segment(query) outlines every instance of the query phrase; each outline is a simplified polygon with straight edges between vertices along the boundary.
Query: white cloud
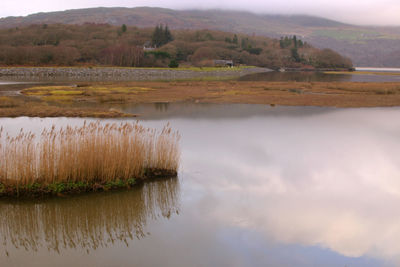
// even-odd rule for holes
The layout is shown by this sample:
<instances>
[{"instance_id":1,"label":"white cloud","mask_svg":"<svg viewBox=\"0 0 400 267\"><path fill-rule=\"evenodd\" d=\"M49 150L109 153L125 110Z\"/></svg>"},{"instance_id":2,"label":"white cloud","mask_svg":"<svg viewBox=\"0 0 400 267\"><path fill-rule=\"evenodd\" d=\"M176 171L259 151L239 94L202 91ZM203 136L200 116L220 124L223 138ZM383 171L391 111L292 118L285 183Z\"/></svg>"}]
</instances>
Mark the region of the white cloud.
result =
<instances>
[{"instance_id":1,"label":"white cloud","mask_svg":"<svg viewBox=\"0 0 400 267\"><path fill-rule=\"evenodd\" d=\"M324 0L317 1L313 0L288 0L284 1L280 0L257 0L249 2L230 0L224 0L216 1L212 0L194 1L166 0L151 0L147 1L141 0L137 1L123 0L110 1L100 0L82 0L60 1L38 0L2 0L0 4L0 17L9 16L24 15L39 12L55 11L69 9L95 7L104 6L108 7L123 6L127 7L146 6L155 6L179 9L195 8L208 9L214 8L244 10L261 13L306 14L329 18L351 23L359 24L394 25L400 25L400 2L396 0L366 0L362 1L352 0L338 0L336 1Z\"/></svg>"}]
</instances>

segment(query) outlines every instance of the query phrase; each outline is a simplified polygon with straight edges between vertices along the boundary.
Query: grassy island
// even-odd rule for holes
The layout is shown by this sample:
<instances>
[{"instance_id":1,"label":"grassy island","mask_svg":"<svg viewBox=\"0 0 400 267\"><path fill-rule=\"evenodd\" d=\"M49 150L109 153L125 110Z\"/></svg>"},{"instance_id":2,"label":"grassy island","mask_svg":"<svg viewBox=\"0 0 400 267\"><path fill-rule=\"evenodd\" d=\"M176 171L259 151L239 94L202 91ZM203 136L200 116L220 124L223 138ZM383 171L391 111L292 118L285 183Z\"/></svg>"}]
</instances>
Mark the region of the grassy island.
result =
<instances>
[{"instance_id":1,"label":"grassy island","mask_svg":"<svg viewBox=\"0 0 400 267\"><path fill-rule=\"evenodd\" d=\"M24 96L41 100L41 103L50 103L50 100L58 104L79 103L117 104L170 102L223 103L268 104L298 106L360 107L400 106L400 82L387 82L383 83L375 82L364 83L358 82L290 82L248 81L233 81L182 81L160 82L101 82L85 84L74 86L34 86L20 91ZM15 114L19 114L17 108L10 108ZM0 107L0 117L3 111Z\"/></svg>"},{"instance_id":2,"label":"grassy island","mask_svg":"<svg viewBox=\"0 0 400 267\"><path fill-rule=\"evenodd\" d=\"M1 129L0 134L0 197L34 197L48 195L58 195L125 188L129 188L136 183L147 178L168 177L176 177L179 161L179 133L174 131L167 125L160 131L144 127L137 123L106 124L86 123L80 127L68 126L58 129L54 126L52 128L43 130L41 134L37 136L30 132L21 131L17 136L10 136Z\"/></svg>"}]
</instances>

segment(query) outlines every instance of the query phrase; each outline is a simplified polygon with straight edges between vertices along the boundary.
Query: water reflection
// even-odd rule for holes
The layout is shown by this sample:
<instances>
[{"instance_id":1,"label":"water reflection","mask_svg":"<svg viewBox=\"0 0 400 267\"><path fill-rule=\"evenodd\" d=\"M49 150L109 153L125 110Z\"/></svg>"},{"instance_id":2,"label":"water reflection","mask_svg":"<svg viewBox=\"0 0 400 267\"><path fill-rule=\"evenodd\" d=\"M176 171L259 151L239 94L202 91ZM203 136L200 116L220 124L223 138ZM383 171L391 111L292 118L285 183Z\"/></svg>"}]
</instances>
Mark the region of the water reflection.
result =
<instances>
[{"instance_id":1,"label":"water reflection","mask_svg":"<svg viewBox=\"0 0 400 267\"><path fill-rule=\"evenodd\" d=\"M55 265L72 266L77 263L88 266L289 266L400 266L400 156L400 108L371 108L349 109L307 107L271 107L263 105L208 105L170 104L167 109L160 109L152 104L129 107L134 111L149 114L142 123L150 127L162 127L167 121L181 133L182 162L180 171L181 183L163 191L154 190L149 198L145 191L116 193L104 196L94 195L35 204L11 203L0 205L0 236L7 236L8 262L0 255L0 264L15 261L17 266L26 264L38 266ZM19 119L0 119L0 125L10 132L16 132L22 126L32 129L54 124L80 124L84 120L63 118L53 119ZM179 198L179 216L171 216L169 220L151 220L170 216L176 209ZM54 255L40 248L58 248L61 254ZM90 254L79 255L80 247L89 248ZM28 246L29 252L38 249L33 253L24 253L21 244ZM77 244L75 249L68 245L71 239ZM144 199L156 205L141 205Z\"/></svg>"},{"instance_id":2,"label":"water reflection","mask_svg":"<svg viewBox=\"0 0 400 267\"><path fill-rule=\"evenodd\" d=\"M185 122L185 129L196 128L196 130L180 132L190 133L190 140L199 140L198 144L189 140L181 146L192 148L184 151L186 168L200 173L193 178L207 193L207 198L212 198L215 203L208 203L211 216L226 229L236 229L248 238L249 232L255 232L268 241L258 248L269 256L264 263L271 263L275 257L276 266L311 266L303 262L314 263L313 257L330 250L331 256L326 256L320 265L343 266L352 262L351 266L382 266L386 260L396 267L400 262L400 247L397 243L400 236L400 157L400 123L396 119L400 114L400 109L333 109L328 112L309 116L253 117L238 121L219 121ZM297 259L291 255L278 257L288 249L280 247L273 256L268 253L268 242L281 244L285 246L296 245L296 252L302 247L308 247L311 254L303 253ZM366 264L369 258L383 260L372 264ZM238 249L245 250L252 244L248 242ZM202 135L207 127L207 136ZM336 260L329 259L333 254ZM254 242L258 239L251 237Z\"/></svg>"},{"instance_id":3,"label":"water reflection","mask_svg":"<svg viewBox=\"0 0 400 267\"><path fill-rule=\"evenodd\" d=\"M169 103L154 103L154 107L156 111L163 112L164 112L168 111L169 105Z\"/></svg>"},{"instance_id":4,"label":"water reflection","mask_svg":"<svg viewBox=\"0 0 400 267\"><path fill-rule=\"evenodd\" d=\"M145 231L148 221L160 218L170 218L173 214L177 214L179 209L179 196L180 188L178 179L166 179L146 183L130 191L93 194L62 199L50 199L33 203L29 201L8 202L0 201L0 236L6 255L10 255L15 250L37 251L44 248L59 253L66 249L76 249L83 250L88 253L101 247L107 247L116 243L122 243L128 246L131 240L144 238L149 233Z\"/></svg>"},{"instance_id":5,"label":"water reflection","mask_svg":"<svg viewBox=\"0 0 400 267\"><path fill-rule=\"evenodd\" d=\"M319 72L267 72L265 73L260 73L247 75L238 79L241 81L264 81L279 82L286 81L307 82L338 82L351 81L352 79L351 75L331 75Z\"/></svg>"},{"instance_id":6,"label":"water reflection","mask_svg":"<svg viewBox=\"0 0 400 267\"><path fill-rule=\"evenodd\" d=\"M164 106L160 106L157 104L141 104L121 105L117 106L126 112L139 115L140 120L168 120L172 118L175 119L187 119L196 120L205 119L216 120L239 119L243 119L260 116L277 117L285 117L289 116L298 117L305 117L329 112L336 109L335 108L307 107L298 107L276 106L267 105L229 104L220 104L194 103L183 102L179 103L167 104Z\"/></svg>"},{"instance_id":7,"label":"water reflection","mask_svg":"<svg viewBox=\"0 0 400 267\"><path fill-rule=\"evenodd\" d=\"M282 82L288 82L292 81L299 82L400 82L400 75L381 75L352 73L344 74L327 74L319 72L265 72L267 73L249 74L238 79L241 81L259 81Z\"/></svg>"}]
</instances>

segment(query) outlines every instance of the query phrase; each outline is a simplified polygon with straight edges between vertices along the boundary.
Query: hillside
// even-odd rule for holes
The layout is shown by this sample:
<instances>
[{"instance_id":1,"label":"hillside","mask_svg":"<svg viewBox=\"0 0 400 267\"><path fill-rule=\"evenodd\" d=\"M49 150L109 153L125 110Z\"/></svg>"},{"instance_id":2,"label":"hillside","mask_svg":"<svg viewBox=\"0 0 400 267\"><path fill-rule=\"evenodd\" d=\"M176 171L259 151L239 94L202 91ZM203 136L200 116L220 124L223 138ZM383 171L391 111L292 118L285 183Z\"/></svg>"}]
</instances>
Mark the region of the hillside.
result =
<instances>
[{"instance_id":1,"label":"hillside","mask_svg":"<svg viewBox=\"0 0 400 267\"><path fill-rule=\"evenodd\" d=\"M141 8L100 8L69 10L60 12L40 13L22 17L10 17L0 19L0 28L20 27L32 24L54 23L73 24L82 24L86 22L103 23L114 25L120 25L125 24L129 26L146 27L153 27L158 23L168 24L171 29L206 29L265 36L276 38L288 35L296 35L318 48L330 48L346 56L350 57L356 66L373 66L400 67L400 27L373 27L355 26L321 18L308 16L258 15L247 12L212 10L203 11L195 10L178 11L169 9L140 7Z\"/></svg>"},{"instance_id":2,"label":"hillside","mask_svg":"<svg viewBox=\"0 0 400 267\"><path fill-rule=\"evenodd\" d=\"M179 65L205 67L212 67L218 65L224 65L231 60L236 64L250 65L277 69L282 67L297 68L351 68L352 64L350 60L329 49L320 50L294 37L286 37L279 40L262 36L238 34L228 32L208 30L170 30L166 27L161 25L154 28L141 28L129 26L116 26L105 24L85 23L81 25L57 24L34 24L29 26L4 29L0 29L0 65L13 66L27 65L32 66L99 65L137 67L175 67Z\"/></svg>"}]
</instances>

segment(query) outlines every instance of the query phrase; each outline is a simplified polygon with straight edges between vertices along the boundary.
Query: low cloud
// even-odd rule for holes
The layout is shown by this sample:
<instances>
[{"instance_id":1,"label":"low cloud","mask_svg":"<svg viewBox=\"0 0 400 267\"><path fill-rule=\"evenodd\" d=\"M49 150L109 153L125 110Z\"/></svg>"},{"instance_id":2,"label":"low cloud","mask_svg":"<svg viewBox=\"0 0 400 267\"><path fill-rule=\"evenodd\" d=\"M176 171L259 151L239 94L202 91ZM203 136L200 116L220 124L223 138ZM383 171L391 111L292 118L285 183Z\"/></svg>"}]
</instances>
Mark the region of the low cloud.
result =
<instances>
[{"instance_id":1,"label":"low cloud","mask_svg":"<svg viewBox=\"0 0 400 267\"><path fill-rule=\"evenodd\" d=\"M67 2L43 0L2 0L0 4L0 17L27 15L33 13L55 11L71 9L97 7L101 6L108 7L116 7L120 6L129 7L146 6L172 8L175 9L219 9L240 10L268 14L304 14L318 16L355 24L374 25L400 25L400 2L397 0L365 0L361 2L354 0L335 0L337 1L323 0L318 1L312 0L289 0L285 1L277 0L255 0L250 3L242 1L228 0L213 1L215 0L191 1L169 0L140 0L136 1L126 0L104 1L106 0L72 0Z\"/></svg>"}]
</instances>

